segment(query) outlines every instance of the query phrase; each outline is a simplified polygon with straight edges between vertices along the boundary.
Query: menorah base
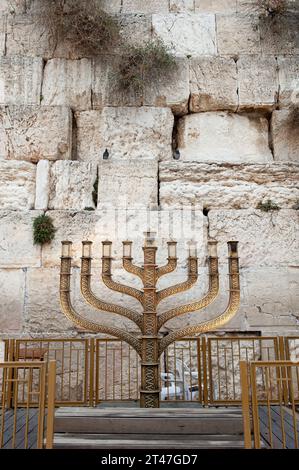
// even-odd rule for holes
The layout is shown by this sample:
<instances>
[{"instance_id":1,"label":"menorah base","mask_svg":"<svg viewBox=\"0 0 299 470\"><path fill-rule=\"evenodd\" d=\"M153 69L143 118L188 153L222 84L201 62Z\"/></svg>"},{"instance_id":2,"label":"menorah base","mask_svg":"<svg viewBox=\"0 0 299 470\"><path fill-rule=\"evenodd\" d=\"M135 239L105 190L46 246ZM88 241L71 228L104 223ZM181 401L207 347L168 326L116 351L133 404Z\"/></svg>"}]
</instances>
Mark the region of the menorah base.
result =
<instances>
[{"instance_id":1,"label":"menorah base","mask_svg":"<svg viewBox=\"0 0 299 470\"><path fill-rule=\"evenodd\" d=\"M159 408L160 406L160 390L150 391L145 391L141 390L140 393L140 407L143 408Z\"/></svg>"}]
</instances>

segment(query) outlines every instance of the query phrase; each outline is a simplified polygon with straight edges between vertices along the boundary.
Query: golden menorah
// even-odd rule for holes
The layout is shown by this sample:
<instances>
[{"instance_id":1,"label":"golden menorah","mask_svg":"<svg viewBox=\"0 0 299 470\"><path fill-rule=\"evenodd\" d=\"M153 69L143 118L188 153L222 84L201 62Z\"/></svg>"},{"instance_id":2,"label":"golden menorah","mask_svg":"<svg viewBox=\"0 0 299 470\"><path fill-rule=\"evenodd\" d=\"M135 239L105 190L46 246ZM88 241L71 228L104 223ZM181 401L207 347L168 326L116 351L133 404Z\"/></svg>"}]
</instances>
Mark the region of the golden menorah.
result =
<instances>
[{"instance_id":1,"label":"golden menorah","mask_svg":"<svg viewBox=\"0 0 299 470\"><path fill-rule=\"evenodd\" d=\"M126 271L139 277L144 285L142 290L116 282L112 278L111 269L112 259L111 254L112 242L106 241L102 242L102 280L107 287L113 290L137 299L143 308L143 313L102 300L93 294L91 286L92 241L82 241L81 276L81 292L86 302L96 309L102 311L122 315L136 324L142 334L134 334L117 327L104 325L85 318L74 310L71 301L70 290L71 268L72 258L71 253L72 241L62 241L62 248L60 282L60 300L62 309L67 318L80 327L98 333L104 333L118 338L125 341L136 350L141 359L141 374L140 407L159 407L160 382L159 373L159 360L162 353L171 343L184 337L207 332L219 328L233 318L239 307L240 299L239 267L237 246L239 242L233 241L228 242L229 295L228 304L225 310L213 319L173 331L165 336L159 335L162 326L171 319L189 312L199 311L212 303L219 294L219 280L217 246L217 241L208 240L208 249L209 285L208 292L200 299L168 310L158 314L157 309L159 303L168 297L190 289L196 282L198 278L198 262L196 244L191 242L189 246L188 269L188 276L186 281L171 286L157 291L157 282L163 276L174 271L177 265L176 241L168 241L168 261L164 266L158 267L156 263L156 248L154 235L147 231L143 248L144 256L143 266L138 266L133 263L132 254L132 241L123 241L123 266Z\"/></svg>"}]
</instances>

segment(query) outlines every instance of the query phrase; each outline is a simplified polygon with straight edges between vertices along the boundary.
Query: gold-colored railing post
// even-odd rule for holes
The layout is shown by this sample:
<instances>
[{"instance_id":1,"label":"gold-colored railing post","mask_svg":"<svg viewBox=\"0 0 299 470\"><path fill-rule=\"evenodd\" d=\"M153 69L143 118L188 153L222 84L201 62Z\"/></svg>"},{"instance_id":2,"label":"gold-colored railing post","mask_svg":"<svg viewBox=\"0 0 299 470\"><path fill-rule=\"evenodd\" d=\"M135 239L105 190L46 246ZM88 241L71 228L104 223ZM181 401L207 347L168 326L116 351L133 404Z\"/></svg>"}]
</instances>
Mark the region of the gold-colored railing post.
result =
<instances>
[{"instance_id":1,"label":"gold-colored railing post","mask_svg":"<svg viewBox=\"0 0 299 470\"><path fill-rule=\"evenodd\" d=\"M47 412L47 420L46 441L46 449L52 449L53 447L54 422L55 406L56 384L56 361L50 360L48 367L48 388L47 386L48 391Z\"/></svg>"},{"instance_id":2,"label":"gold-colored railing post","mask_svg":"<svg viewBox=\"0 0 299 470\"><path fill-rule=\"evenodd\" d=\"M251 436L251 431L250 408L249 384L248 377L248 365L246 361L240 361L240 379L241 383L242 405L243 420L244 434L244 445L246 449L251 449L252 445Z\"/></svg>"},{"instance_id":3,"label":"gold-colored railing post","mask_svg":"<svg viewBox=\"0 0 299 470\"><path fill-rule=\"evenodd\" d=\"M208 395L209 397L208 390L208 385L207 366L207 352L206 339L204 336L202 339L202 356L203 376L203 402L204 406L208 406L209 402Z\"/></svg>"},{"instance_id":4,"label":"gold-colored railing post","mask_svg":"<svg viewBox=\"0 0 299 470\"><path fill-rule=\"evenodd\" d=\"M44 427L45 404L46 381L47 365L43 363L40 367L39 396L39 405L38 403L39 411L38 417L37 436L37 449L43 449Z\"/></svg>"},{"instance_id":5,"label":"gold-colored railing post","mask_svg":"<svg viewBox=\"0 0 299 470\"><path fill-rule=\"evenodd\" d=\"M281 384L283 399L285 405L288 405L289 399L289 393L288 380L287 378L288 376L286 368L282 366L281 368L277 368L277 372L278 378L281 382ZM284 337L280 336L278 337L279 351L279 355L278 360L286 360L286 355L285 348Z\"/></svg>"},{"instance_id":6,"label":"gold-colored railing post","mask_svg":"<svg viewBox=\"0 0 299 470\"><path fill-rule=\"evenodd\" d=\"M95 406L94 397L95 396L94 391L95 386L94 375L95 355L95 342L94 338L90 338L89 351L89 364L90 368L89 373L89 406L91 407Z\"/></svg>"},{"instance_id":7,"label":"gold-colored railing post","mask_svg":"<svg viewBox=\"0 0 299 470\"><path fill-rule=\"evenodd\" d=\"M14 377L15 371L12 367L8 369L7 391L7 406L8 408L12 408L13 393L14 387L14 383L13 379ZM14 362L15 360L15 341L14 339L10 339L9 341L8 339L7 361L10 362Z\"/></svg>"}]
</instances>

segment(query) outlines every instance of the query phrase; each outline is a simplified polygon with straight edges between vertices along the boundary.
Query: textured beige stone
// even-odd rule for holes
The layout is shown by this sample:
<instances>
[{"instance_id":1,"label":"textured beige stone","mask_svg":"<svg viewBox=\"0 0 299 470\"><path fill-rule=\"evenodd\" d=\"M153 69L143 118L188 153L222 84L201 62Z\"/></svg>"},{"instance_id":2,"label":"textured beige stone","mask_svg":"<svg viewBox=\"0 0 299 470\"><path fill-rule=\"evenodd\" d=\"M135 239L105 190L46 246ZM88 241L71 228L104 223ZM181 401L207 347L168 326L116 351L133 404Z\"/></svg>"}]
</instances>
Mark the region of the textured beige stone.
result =
<instances>
[{"instance_id":1,"label":"textured beige stone","mask_svg":"<svg viewBox=\"0 0 299 470\"><path fill-rule=\"evenodd\" d=\"M36 105L40 103L40 99L42 79L43 63L41 58L17 57L0 57L0 104L9 105Z\"/></svg>"},{"instance_id":2,"label":"textured beige stone","mask_svg":"<svg viewBox=\"0 0 299 470\"><path fill-rule=\"evenodd\" d=\"M23 269L0 269L0 288L1 292L0 313L0 334L17 334L22 330L23 320L24 299L25 289L25 274Z\"/></svg>"},{"instance_id":3,"label":"textured beige stone","mask_svg":"<svg viewBox=\"0 0 299 470\"><path fill-rule=\"evenodd\" d=\"M0 108L0 129L1 143L0 158L22 160L27 160L35 163L41 159L57 160L56 159L71 159L72 124L72 116L69 108L63 107L11 106Z\"/></svg>"},{"instance_id":4,"label":"textured beige stone","mask_svg":"<svg viewBox=\"0 0 299 470\"><path fill-rule=\"evenodd\" d=\"M144 99L143 101L145 106L156 106L161 107L165 106L171 108L174 114L182 115L188 113L188 104L190 92L189 79L189 65L187 60L181 58L176 60L176 68L164 73L159 77L152 77L150 74L146 80L144 92Z\"/></svg>"},{"instance_id":5,"label":"textured beige stone","mask_svg":"<svg viewBox=\"0 0 299 470\"><path fill-rule=\"evenodd\" d=\"M236 6L237 0L194 0L195 6L195 12L210 13L223 13L227 14L236 12Z\"/></svg>"},{"instance_id":6,"label":"textured beige stone","mask_svg":"<svg viewBox=\"0 0 299 470\"><path fill-rule=\"evenodd\" d=\"M26 6L27 0L1 0L0 5L0 13L18 14L27 12L26 11Z\"/></svg>"},{"instance_id":7,"label":"textured beige stone","mask_svg":"<svg viewBox=\"0 0 299 470\"><path fill-rule=\"evenodd\" d=\"M108 107L101 111L94 111L78 113L76 115L78 130L78 159L86 161L100 161L106 148L109 152L109 157L115 159L154 158L158 160L165 158L171 158L171 145L173 122L173 116L170 110L166 108L160 108L144 107L140 108L126 107L113 108Z\"/></svg>"},{"instance_id":8,"label":"textured beige stone","mask_svg":"<svg viewBox=\"0 0 299 470\"><path fill-rule=\"evenodd\" d=\"M217 110L236 110L238 106L237 81L237 70L236 65L233 59L220 57L202 57L204 58L193 59L190 63L190 91L191 95L190 104L190 111L197 112Z\"/></svg>"},{"instance_id":9,"label":"textured beige stone","mask_svg":"<svg viewBox=\"0 0 299 470\"><path fill-rule=\"evenodd\" d=\"M299 162L299 110L277 110L272 113L271 125L272 145L273 145L274 159L278 161L288 161Z\"/></svg>"},{"instance_id":10,"label":"textured beige stone","mask_svg":"<svg viewBox=\"0 0 299 470\"><path fill-rule=\"evenodd\" d=\"M147 13L149 14L154 13L168 13L169 7L169 1L167 0L122 0L122 13Z\"/></svg>"},{"instance_id":11,"label":"textured beige stone","mask_svg":"<svg viewBox=\"0 0 299 470\"><path fill-rule=\"evenodd\" d=\"M1 17L0 15L0 56L4 56L5 55L6 43L6 22L7 24L6 16ZM0 13L1 15L1 10Z\"/></svg>"},{"instance_id":12,"label":"textured beige stone","mask_svg":"<svg viewBox=\"0 0 299 470\"><path fill-rule=\"evenodd\" d=\"M118 17L120 28L120 52L124 52L123 51L124 42L127 45L133 45L140 46L141 44L150 40L152 35L151 30L152 23L150 15L136 14L123 14Z\"/></svg>"},{"instance_id":13,"label":"textured beige stone","mask_svg":"<svg viewBox=\"0 0 299 470\"><path fill-rule=\"evenodd\" d=\"M254 118L243 115L232 114L224 112L208 112L185 116L179 121L178 128L178 147L183 160L212 161L222 161L243 163L248 162L266 162L272 160L272 155L268 143L268 121L264 118L258 117Z\"/></svg>"},{"instance_id":14,"label":"textured beige stone","mask_svg":"<svg viewBox=\"0 0 299 470\"><path fill-rule=\"evenodd\" d=\"M120 208L143 207L157 206L158 188L158 165L156 159L132 159L128 160L113 160L109 161L101 160L99 167L99 179L98 202L98 209L103 204L109 204Z\"/></svg>"},{"instance_id":15,"label":"textured beige stone","mask_svg":"<svg viewBox=\"0 0 299 470\"><path fill-rule=\"evenodd\" d=\"M37 165L36 172L36 186L35 205L35 209L48 210L48 204L50 188L50 164L48 160L40 160Z\"/></svg>"},{"instance_id":16,"label":"textured beige stone","mask_svg":"<svg viewBox=\"0 0 299 470\"><path fill-rule=\"evenodd\" d=\"M71 322L66 318L61 310L59 299L59 268L29 268L26 277L26 287L25 326L26 332L40 333L44 335L64 332L67 336L74 328Z\"/></svg>"},{"instance_id":17,"label":"textured beige stone","mask_svg":"<svg viewBox=\"0 0 299 470\"><path fill-rule=\"evenodd\" d=\"M242 15L232 15L228 14L224 15L216 14L216 21L217 37L218 53L221 55L231 55L238 56L242 54L257 54L261 52L260 35L258 22L258 18L256 16Z\"/></svg>"},{"instance_id":18,"label":"textured beige stone","mask_svg":"<svg viewBox=\"0 0 299 470\"><path fill-rule=\"evenodd\" d=\"M298 180L299 174L299 165L293 164L244 164L240 165L227 163L219 164L210 164L194 162L162 162L159 166L160 196L161 208L176 207L180 204L188 205L195 202L207 209L234 209L255 208L259 202L270 199L283 208L292 208L299 198Z\"/></svg>"},{"instance_id":19,"label":"textured beige stone","mask_svg":"<svg viewBox=\"0 0 299 470\"><path fill-rule=\"evenodd\" d=\"M89 162L75 162L57 161L51 166L50 173L50 186L49 209L74 210L82 210L86 207L94 207L92 196L93 188L96 179L97 173L96 165Z\"/></svg>"},{"instance_id":20,"label":"textured beige stone","mask_svg":"<svg viewBox=\"0 0 299 470\"><path fill-rule=\"evenodd\" d=\"M171 13L180 13L188 11L194 12L195 8L195 0L170 0L169 4L169 8Z\"/></svg>"},{"instance_id":21,"label":"textured beige stone","mask_svg":"<svg viewBox=\"0 0 299 470\"><path fill-rule=\"evenodd\" d=\"M35 184L36 168L33 164L25 162L10 161L10 162L0 160L0 205L1 209L20 210L26 210L33 209L35 196Z\"/></svg>"},{"instance_id":22,"label":"textured beige stone","mask_svg":"<svg viewBox=\"0 0 299 470\"><path fill-rule=\"evenodd\" d=\"M299 41L298 18L298 5L297 3L296 13L290 13L287 15L280 16L278 20L271 23L271 21L265 21L260 23L261 39L262 54L287 54L287 55L299 53ZM295 0L296 4L297 0Z\"/></svg>"},{"instance_id":23,"label":"textured beige stone","mask_svg":"<svg viewBox=\"0 0 299 470\"><path fill-rule=\"evenodd\" d=\"M59 59L51 59L46 64L44 71L44 76L42 90L42 104L54 106L61 105L66 105L76 110L91 109L91 78L92 74L91 67L91 61L88 59L73 60Z\"/></svg>"},{"instance_id":24,"label":"textured beige stone","mask_svg":"<svg viewBox=\"0 0 299 470\"><path fill-rule=\"evenodd\" d=\"M251 56L243 56L237 61L239 93L239 105L240 109L249 109L256 108L268 110L272 110L276 105L278 98L279 83L278 82L278 69L275 57L263 57L249 55Z\"/></svg>"},{"instance_id":25,"label":"textured beige stone","mask_svg":"<svg viewBox=\"0 0 299 470\"><path fill-rule=\"evenodd\" d=\"M26 14L28 15L14 15L9 17L7 29L6 50L6 56L26 56L52 58L56 47L56 42L48 27L37 20L36 16Z\"/></svg>"},{"instance_id":26,"label":"textured beige stone","mask_svg":"<svg viewBox=\"0 0 299 470\"><path fill-rule=\"evenodd\" d=\"M0 261L0 268L15 268L36 267L40 266L41 260L41 249L39 245L33 245L33 222L36 217L43 213L40 211L20 211L0 210L0 250L1 254Z\"/></svg>"},{"instance_id":27,"label":"textured beige stone","mask_svg":"<svg viewBox=\"0 0 299 470\"><path fill-rule=\"evenodd\" d=\"M217 51L216 46L215 16L208 14L203 15L195 14L180 13L167 15L153 14L153 30L154 34L162 39L167 46L178 56L191 56L195 57L201 55L215 55Z\"/></svg>"},{"instance_id":28,"label":"textured beige stone","mask_svg":"<svg viewBox=\"0 0 299 470\"><path fill-rule=\"evenodd\" d=\"M298 107L299 105L299 59L298 61L299 55L294 57L278 57L279 79L279 107Z\"/></svg>"},{"instance_id":29,"label":"textured beige stone","mask_svg":"<svg viewBox=\"0 0 299 470\"><path fill-rule=\"evenodd\" d=\"M248 209L244 210L213 210L209 212L209 235L219 241L223 243L229 240L239 240L239 247L240 267L246 267L257 266L261 267L270 266L274 267L285 266L295 266L299 264L298 214L297 211L288 209L266 213L259 210ZM224 256L222 244L218 252Z\"/></svg>"}]
</instances>

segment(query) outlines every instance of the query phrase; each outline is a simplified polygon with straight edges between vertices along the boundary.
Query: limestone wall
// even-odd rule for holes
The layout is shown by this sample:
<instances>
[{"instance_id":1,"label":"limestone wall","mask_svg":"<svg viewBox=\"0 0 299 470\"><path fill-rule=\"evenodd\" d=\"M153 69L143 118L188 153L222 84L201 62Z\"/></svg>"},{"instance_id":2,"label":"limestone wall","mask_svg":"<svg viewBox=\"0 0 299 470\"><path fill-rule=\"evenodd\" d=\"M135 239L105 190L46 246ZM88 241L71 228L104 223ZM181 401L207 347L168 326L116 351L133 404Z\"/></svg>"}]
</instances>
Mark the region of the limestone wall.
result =
<instances>
[{"instance_id":1,"label":"limestone wall","mask_svg":"<svg viewBox=\"0 0 299 470\"><path fill-rule=\"evenodd\" d=\"M124 93L113 80L121 57L116 49L111 55L107 49L98 57L84 57L53 41L51 35L36 22L38 0L0 0L0 332L1 336L81 334L63 316L60 310L58 289L61 240L70 239L74 242L73 297L76 308L92 318L107 320L107 314L93 313L84 303L79 292L80 241L89 238L95 242L93 282L96 293L123 304L139 307L133 300L111 292L100 283L100 241L112 238L116 279L138 285L138 281L122 272L120 259L122 239L133 238L136 242L135 256L141 262L141 232L148 228L148 215L163 247L159 254L159 262L166 262L165 242L171 235L179 240L179 271L161 281L161 287L186 278L186 241L192 237L199 241L200 274L198 283L184 298L190 300L202 295L207 287L206 244L208 236L218 239L222 275L220 298L199 317L204 319L222 310L227 300L226 242L231 239L239 240L242 295L242 304L238 316L224 328L228 331L252 331L267 334L299 334L299 230L299 30L292 23L280 34L265 30L257 15L251 8L251 0L121 0L105 1L105 9L120 19L122 37L133 44L160 37L176 57L177 71L146 82L142 93ZM33 244L33 219L44 212L51 216L57 230L53 243L41 247ZM197 321L195 313L168 323L166 330ZM263 212L255 207L269 199L280 207L279 211ZM184 302L181 297L163 301L161 308ZM115 323L133 330L131 323L116 315ZM96 203L92 195L96 180L98 187ZM106 148L109 154L108 160L102 160ZM290 0L291 7L297 8L297 1Z\"/></svg>"}]
</instances>

